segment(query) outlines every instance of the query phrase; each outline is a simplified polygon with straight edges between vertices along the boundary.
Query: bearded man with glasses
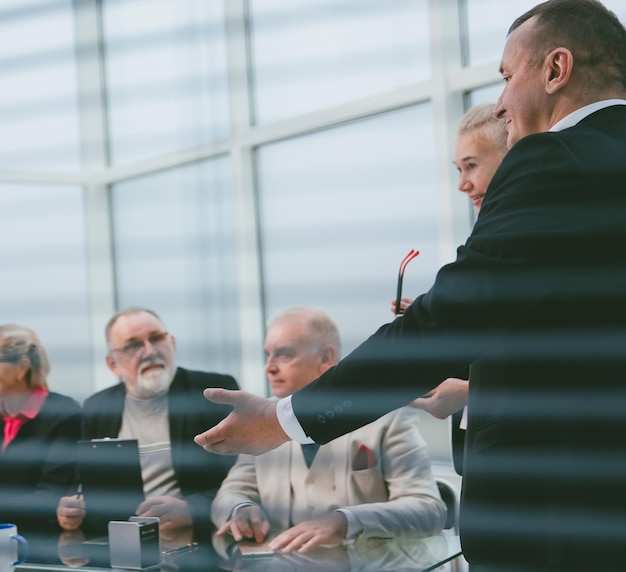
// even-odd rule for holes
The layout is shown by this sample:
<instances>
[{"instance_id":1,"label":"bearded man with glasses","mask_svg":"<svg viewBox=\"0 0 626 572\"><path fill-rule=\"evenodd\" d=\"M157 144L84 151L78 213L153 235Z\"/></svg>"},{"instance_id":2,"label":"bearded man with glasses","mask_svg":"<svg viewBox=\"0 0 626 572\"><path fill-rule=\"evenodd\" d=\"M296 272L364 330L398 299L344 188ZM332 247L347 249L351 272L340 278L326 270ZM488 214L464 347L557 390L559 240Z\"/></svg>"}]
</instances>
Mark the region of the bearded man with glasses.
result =
<instances>
[{"instance_id":1,"label":"bearded man with glasses","mask_svg":"<svg viewBox=\"0 0 626 572\"><path fill-rule=\"evenodd\" d=\"M116 313L109 321L105 329L108 352L106 362L111 371L120 379L121 383L98 392L84 402L84 430L86 439L120 438L138 440L144 489L146 500L136 507L136 515L146 517L159 517L162 535L188 528L201 535L209 522L211 500L235 459L203 452L193 442L193 437L207 422L214 425L226 416L230 409L213 404L206 405L201 392L207 387L238 389L236 381L229 375L192 371L176 366L176 341L155 311L134 307ZM57 511L57 518L62 529L71 530L81 527L86 514L84 500L80 494L61 498Z\"/></svg>"}]
</instances>

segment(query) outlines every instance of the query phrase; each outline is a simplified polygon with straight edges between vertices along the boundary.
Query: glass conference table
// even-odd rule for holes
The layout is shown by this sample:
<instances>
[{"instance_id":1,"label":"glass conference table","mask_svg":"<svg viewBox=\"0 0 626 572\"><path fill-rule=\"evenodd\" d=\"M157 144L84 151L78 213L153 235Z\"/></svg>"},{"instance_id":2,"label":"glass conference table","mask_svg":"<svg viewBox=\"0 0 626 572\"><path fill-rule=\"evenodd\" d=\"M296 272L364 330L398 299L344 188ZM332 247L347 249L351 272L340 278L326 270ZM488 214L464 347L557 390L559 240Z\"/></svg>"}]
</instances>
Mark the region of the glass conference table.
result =
<instances>
[{"instance_id":1,"label":"glass conference table","mask_svg":"<svg viewBox=\"0 0 626 572\"><path fill-rule=\"evenodd\" d=\"M192 531L184 531L170 538L161 538L161 563L146 570L168 572L259 571L283 572L316 571L360 571L364 572L389 571L426 572L437 569L461 554L459 537L445 534L424 538L407 535L391 538L362 538L352 543L328 548L320 548L306 555L275 553L271 555L243 556L235 543L228 544L223 538L214 538L212 542L200 543L192 542ZM80 531L43 535L30 535L25 530L24 535L30 543L30 552L27 561L14 567L16 572L68 572L73 569L82 572L99 572L111 570L107 538L86 540Z\"/></svg>"}]
</instances>

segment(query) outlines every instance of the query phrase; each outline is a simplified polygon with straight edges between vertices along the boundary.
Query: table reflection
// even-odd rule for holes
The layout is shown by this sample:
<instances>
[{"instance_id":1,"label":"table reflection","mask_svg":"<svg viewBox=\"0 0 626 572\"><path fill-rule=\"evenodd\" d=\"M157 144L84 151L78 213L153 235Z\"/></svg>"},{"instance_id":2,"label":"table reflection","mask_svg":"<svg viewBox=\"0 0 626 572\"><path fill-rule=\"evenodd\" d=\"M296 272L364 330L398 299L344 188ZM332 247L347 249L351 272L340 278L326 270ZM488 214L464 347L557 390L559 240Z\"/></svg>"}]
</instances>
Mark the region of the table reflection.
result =
<instances>
[{"instance_id":1,"label":"table reflection","mask_svg":"<svg viewBox=\"0 0 626 572\"><path fill-rule=\"evenodd\" d=\"M212 542L195 542L192 529L183 529L161 535L161 566L150 568L167 572L208 572L221 570L242 571L300 572L329 571L337 572L350 571L368 572L381 571L425 571L459 553L460 549L458 537L445 535L423 538L407 535L385 538L361 538L355 542L331 547L320 548L308 554L289 554L277 553L267 556L242 556L233 541L215 537ZM16 572L79 570L110 569L110 562L108 541L106 537L86 537L82 530L47 533L24 533L30 544L30 555L26 562L15 567Z\"/></svg>"},{"instance_id":2,"label":"table reflection","mask_svg":"<svg viewBox=\"0 0 626 572\"><path fill-rule=\"evenodd\" d=\"M458 536L439 535L425 538L412 535L403 535L388 538L373 537L361 538L354 542L331 547L320 548L307 554L291 553L275 553L271 555L253 556L245 556L237 549L237 545L215 536L213 540L215 551L224 558L221 564L226 570L238 571L276 571L280 572L297 571L369 572L380 571L425 571L461 553Z\"/></svg>"},{"instance_id":3,"label":"table reflection","mask_svg":"<svg viewBox=\"0 0 626 572\"><path fill-rule=\"evenodd\" d=\"M110 570L110 559L108 537L91 537L79 529L73 531L51 532L47 533L28 531L24 534L29 543L30 553L26 562L15 567L15 572L27 572L37 570L75 570L101 568ZM214 570L224 570L219 566L222 559L215 551L210 542L199 543L194 540L194 530L187 528L161 534L161 555L160 570L169 572L202 570L202 572L210 572ZM153 566L150 570L159 570Z\"/></svg>"}]
</instances>

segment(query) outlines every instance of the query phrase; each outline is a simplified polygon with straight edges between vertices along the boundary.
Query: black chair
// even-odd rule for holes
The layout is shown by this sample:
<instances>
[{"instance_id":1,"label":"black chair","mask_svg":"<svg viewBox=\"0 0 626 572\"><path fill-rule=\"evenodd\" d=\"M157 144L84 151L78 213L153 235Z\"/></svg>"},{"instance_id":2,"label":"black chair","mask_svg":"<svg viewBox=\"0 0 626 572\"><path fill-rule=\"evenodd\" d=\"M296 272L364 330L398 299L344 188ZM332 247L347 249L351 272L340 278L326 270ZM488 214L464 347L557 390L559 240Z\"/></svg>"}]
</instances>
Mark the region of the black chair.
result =
<instances>
[{"instance_id":1,"label":"black chair","mask_svg":"<svg viewBox=\"0 0 626 572\"><path fill-rule=\"evenodd\" d=\"M458 516L459 504L455 488L447 481L437 478L436 480L440 495L447 508L447 515L444 527L444 532L449 531L454 535L458 535ZM460 557L456 557L447 563L451 572L461 572L466 569L463 566L463 561Z\"/></svg>"},{"instance_id":2,"label":"black chair","mask_svg":"<svg viewBox=\"0 0 626 572\"><path fill-rule=\"evenodd\" d=\"M454 534L458 534L458 520L457 516L458 510L458 503L456 491L454 489L449 483L440 479L436 479L440 495L447 508L447 517L443 528L447 530L452 530Z\"/></svg>"}]
</instances>

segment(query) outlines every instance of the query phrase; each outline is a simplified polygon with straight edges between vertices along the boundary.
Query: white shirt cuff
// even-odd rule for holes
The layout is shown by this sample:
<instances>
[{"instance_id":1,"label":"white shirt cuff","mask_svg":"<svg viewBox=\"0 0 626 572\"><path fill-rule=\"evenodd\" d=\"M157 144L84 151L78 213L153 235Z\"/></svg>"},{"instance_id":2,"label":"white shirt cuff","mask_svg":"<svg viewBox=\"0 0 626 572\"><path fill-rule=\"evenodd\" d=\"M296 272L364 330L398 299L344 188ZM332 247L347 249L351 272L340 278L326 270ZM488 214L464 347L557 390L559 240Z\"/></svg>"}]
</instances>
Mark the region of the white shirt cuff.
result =
<instances>
[{"instance_id":1,"label":"white shirt cuff","mask_svg":"<svg viewBox=\"0 0 626 572\"><path fill-rule=\"evenodd\" d=\"M459 424L459 428L463 430L467 430L467 424L468 420L467 415L467 406L465 406L463 410L461 419Z\"/></svg>"},{"instance_id":2,"label":"white shirt cuff","mask_svg":"<svg viewBox=\"0 0 626 572\"><path fill-rule=\"evenodd\" d=\"M277 404L276 411L278 420L284 432L293 440L303 444L310 444L315 442L306 435L294 413L291 402L291 396L288 396L279 400Z\"/></svg>"}]
</instances>

